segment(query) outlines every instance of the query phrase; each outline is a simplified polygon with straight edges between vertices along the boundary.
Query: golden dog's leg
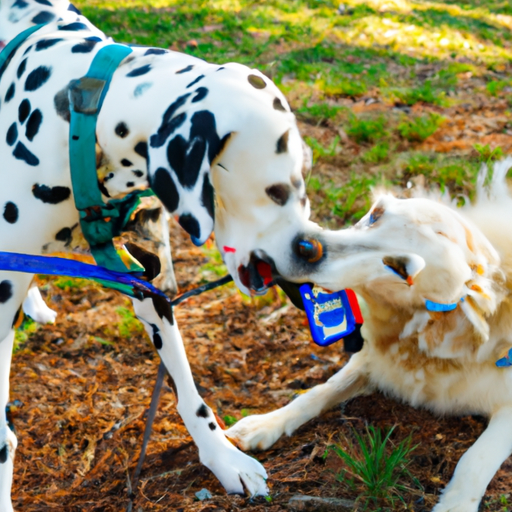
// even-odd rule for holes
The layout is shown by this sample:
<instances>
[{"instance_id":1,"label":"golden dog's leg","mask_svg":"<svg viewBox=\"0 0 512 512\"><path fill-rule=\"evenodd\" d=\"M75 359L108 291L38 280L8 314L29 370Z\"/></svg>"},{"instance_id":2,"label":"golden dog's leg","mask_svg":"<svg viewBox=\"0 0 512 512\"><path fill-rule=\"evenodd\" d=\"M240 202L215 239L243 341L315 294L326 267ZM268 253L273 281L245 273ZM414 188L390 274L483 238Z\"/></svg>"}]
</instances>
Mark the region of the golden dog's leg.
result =
<instances>
[{"instance_id":1,"label":"golden dog's leg","mask_svg":"<svg viewBox=\"0 0 512 512\"><path fill-rule=\"evenodd\" d=\"M365 351L363 350L353 356L345 366L325 383L317 386L300 396L284 407L266 414L249 416L242 419L226 432L227 437L235 441L239 447L245 450L266 449L273 445L284 433L291 435L298 427L339 403L364 393L370 389L365 366Z\"/></svg>"},{"instance_id":2,"label":"golden dog's leg","mask_svg":"<svg viewBox=\"0 0 512 512\"><path fill-rule=\"evenodd\" d=\"M481 500L489 483L501 465L512 453L512 407L505 407L500 409L492 415L488 427L473 445L460 459L452 479L444 491L439 503L432 512L477 512Z\"/></svg>"}]
</instances>

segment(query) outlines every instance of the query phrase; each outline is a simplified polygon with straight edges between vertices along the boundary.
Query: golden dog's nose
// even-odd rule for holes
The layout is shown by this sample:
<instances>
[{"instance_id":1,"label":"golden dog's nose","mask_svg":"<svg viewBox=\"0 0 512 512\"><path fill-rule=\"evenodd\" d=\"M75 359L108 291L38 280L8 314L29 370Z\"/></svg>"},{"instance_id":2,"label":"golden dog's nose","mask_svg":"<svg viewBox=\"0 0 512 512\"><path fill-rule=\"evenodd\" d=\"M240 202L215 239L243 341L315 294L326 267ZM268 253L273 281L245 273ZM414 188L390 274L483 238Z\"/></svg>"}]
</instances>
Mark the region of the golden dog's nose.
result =
<instances>
[{"instance_id":1,"label":"golden dog's nose","mask_svg":"<svg viewBox=\"0 0 512 512\"><path fill-rule=\"evenodd\" d=\"M315 263L321 259L324 253L323 246L318 240L310 238L298 239L296 249L297 255L309 263Z\"/></svg>"}]
</instances>

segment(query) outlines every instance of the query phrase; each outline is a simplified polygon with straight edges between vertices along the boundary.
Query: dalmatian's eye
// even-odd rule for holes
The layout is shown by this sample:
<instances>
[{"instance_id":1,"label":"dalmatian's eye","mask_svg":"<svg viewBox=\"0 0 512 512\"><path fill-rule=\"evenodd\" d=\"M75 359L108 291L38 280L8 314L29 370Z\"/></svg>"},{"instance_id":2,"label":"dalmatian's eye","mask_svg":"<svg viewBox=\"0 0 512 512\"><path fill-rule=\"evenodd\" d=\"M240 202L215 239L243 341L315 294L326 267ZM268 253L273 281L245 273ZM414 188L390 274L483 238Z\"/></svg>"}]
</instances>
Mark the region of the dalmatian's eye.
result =
<instances>
[{"instance_id":1,"label":"dalmatian's eye","mask_svg":"<svg viewBox=\"0 0 512 512\"><path fill-rule=\"evenodd\" d=\"M276 184L266 188L265 190L270 199L280 206L284 206L288 200L290 195L290 187L286 184Z\"/></svg>"}]
</instances>

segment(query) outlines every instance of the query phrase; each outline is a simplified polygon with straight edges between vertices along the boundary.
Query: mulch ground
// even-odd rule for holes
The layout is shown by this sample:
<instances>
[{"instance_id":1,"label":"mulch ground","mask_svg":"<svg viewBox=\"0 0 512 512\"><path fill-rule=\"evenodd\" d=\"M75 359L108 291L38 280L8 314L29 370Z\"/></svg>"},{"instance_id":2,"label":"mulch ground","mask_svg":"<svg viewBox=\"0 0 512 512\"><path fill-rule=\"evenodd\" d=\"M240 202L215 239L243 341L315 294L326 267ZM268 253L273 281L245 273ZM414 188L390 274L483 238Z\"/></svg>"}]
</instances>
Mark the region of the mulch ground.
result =
<instances>
[{"instance_id":1,"label":"mulch ground","mask_svg":"<svg viewBox=\"0 0 512 512\"><path fill-rule=\"evenodd\" d=\"M293 437L281 439L271 450L256 454L268 471L272 502L227 495L212 474L198 462L197 451L175 409L175 398L171 388L165 385L139 486L130 493L132 473L137 461L150 397L157 370L158 359L146 336L131 324L132 334L121 336L122 308L129 307L129 301L119 294L92 285L61 290L49 281L44 292L46 300L59 314L56 325L40 327L14 356L11 378L11 399L21 402L11 415L18 435L13 494L15 509L25 512L62 511L143 511L286 510L289 499L296 494L357 499L359 492L337 482L336 475L342 468L342 462L333 452L323 459L326 446L353 437L353 430L364 430L366 424L386 428L397 425L392 438L397 442L412 433L412 442L419 445L411 457L410 472L420 481L423 491L410 481L411 492L404 495L409 510L429 510L452 473L458 459L485 428L485 419L472 417L439 419L424 411L415 410L378 394L353 400L302 427ZM304 315L271 291L264 299L246 300L231 285L189 300L175 310L200 394L220 417L268 411L283 405L301 391L326 380L346 362L341 346L317 347L310 341ZM180 230L172 228L174 256L181 292L200 282L197 269L207 261L202 251L190 244ZM510 489L510 459L491 484L488 493L491 500ZM195 493L206 487L214 497L203 501L196 500ZM394 509L406 509L399 501Z\"/></svg>"}]
</instances>

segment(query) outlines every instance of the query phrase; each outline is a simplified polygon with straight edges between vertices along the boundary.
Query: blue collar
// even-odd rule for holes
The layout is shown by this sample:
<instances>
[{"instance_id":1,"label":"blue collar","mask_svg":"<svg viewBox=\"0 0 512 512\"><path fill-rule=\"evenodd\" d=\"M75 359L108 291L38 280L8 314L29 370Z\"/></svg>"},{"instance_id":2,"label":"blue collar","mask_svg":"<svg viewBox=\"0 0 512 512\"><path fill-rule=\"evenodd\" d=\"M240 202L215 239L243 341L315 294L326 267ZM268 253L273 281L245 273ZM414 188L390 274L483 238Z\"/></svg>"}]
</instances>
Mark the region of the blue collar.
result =
<instances>
[{"instance_id":1,"label":"blue collar","mask_svg":"<svg viewBox=\"0 0 512 512\"><path fill-rule=\"evenodd\" d=\"M425 304L426 308L428 311L437 312L448 312L453 310L457 308L458 302L450 304L443 304L434 302L427 299L425 299ZM459 302L460 302L464 301L465 297L462 297Z\"/></svg>"}]
</instances>

